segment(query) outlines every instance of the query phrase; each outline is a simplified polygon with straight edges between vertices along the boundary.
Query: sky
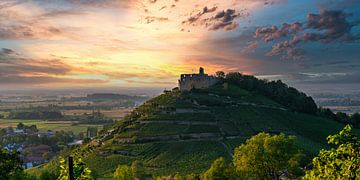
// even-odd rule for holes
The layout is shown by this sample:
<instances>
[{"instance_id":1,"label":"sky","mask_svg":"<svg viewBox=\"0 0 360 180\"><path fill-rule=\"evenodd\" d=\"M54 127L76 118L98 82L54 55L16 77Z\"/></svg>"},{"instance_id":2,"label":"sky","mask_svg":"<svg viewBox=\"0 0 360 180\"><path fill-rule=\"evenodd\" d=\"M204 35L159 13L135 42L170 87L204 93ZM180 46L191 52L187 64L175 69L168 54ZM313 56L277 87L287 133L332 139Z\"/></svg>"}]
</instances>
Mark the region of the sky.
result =
<instances>
[{"instance_id":1,"label":"sky","mask_svg":"<svg viewBox=\"0 0 360 180\"><path fill-rule=\"evenodd\" d=\"M0 90L25 89L101 88L148 88L152 87L167 88L176 86L180 73L197 73L199 66L204 67L207 73L212 74L218 71L232 72L236 71L272 80L279 79L296 87L318 89L326 86L343 87L358 89L360 84L360 0L202 0L47 0L0 0Z\"/></svg>"}]
</instances>

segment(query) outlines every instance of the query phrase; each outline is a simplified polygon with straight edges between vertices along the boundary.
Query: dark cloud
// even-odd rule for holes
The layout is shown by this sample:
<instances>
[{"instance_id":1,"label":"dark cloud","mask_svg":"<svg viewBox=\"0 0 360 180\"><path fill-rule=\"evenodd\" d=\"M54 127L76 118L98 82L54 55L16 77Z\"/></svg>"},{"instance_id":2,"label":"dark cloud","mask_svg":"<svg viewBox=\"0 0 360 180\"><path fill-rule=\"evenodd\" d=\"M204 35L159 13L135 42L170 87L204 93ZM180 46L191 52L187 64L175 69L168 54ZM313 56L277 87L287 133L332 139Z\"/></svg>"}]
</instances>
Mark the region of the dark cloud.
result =
<instances>
[{"instance_id":1,"label":"dark cloud","mask_svg":"<svg viewBox=\"0 0 360 180\"><path fill-rule=\"evenodd\" d=\"M213 8L208 8L206 5L201 12L199 12L196 14L192 16L191 16L186 20L181 23L186 24L190 24L190 25L194 23L200 19L201 17L202 16L207 13L211 13L216 11L217 10L217 6L211 7Z\"/></svg>"},{"instance_id":2,"label":"dark cloud","mask_svg":"<svg viewBox=\"0 0 360 180\"><path fill-rule=\"evenodd\" d=\"M209 30L215 30L224 29L225 31L229 31L234 29L237 28L238 25L235 21L234 23L234 19L240 17L240 14L236 13L236 10L232 9L227 9L226 11L222 11L217 13L213 18L211 18L212 23L211 24L209 27Z\"/></svg>"},{"instance_id":3,"label":"dark cloud","mask_svg":"<svg viewBox=\"0 0 360 180\"><path fill-rule=\"evenodd\" d=\"M245 14L238 13L233 9L229 9L216 12L217 8L216 6L211 8L205 7L204 7L202 11L193 16L190 17L186 20L181 23L186 24L194 26L204 26L209 29L209 30L214 31L222 29L226 31L230 31L238 27L238 25L235 21L236 18L243 17L241 16ZM203 15L208 13L213 15L212 16L208 18L202 18Z\"/></svg>"},{"instance_id":4,"label":"dark cloud","mask_svg":"<svg viewBox=\"0 0 360 180\"><path fill-rule=\"evenodd\" d=\"M350 22L346 19L353 14L349 14L342 11L330 10L331 11L325 10L321 10L319 14L309 14L307 17L307 28L316 30L325 32L314 33L308 32L304 34L303 39L305 41L319 41L325 43L329 43L335 41L341 41L339 42L348 41L352 41L360 39L358 36L352 34L351 31L352 27L359 25L359 22Z\"/></svg>"},{"instance_id":5,"label":"dark cloud","mask_svg":"<svg viewBox=\"0 0 360 180\"><path fill-rule=\"evenodd\" d=\"M255 37L260 38L265 42L276 40L282 40L283 38L287 38L287 40L284 40L273 45L271 51L266 54L269 56L276 56L280 55L284 58L299 59L303 57L305 51L300 49L296 47L299 43L304 42L317 42L326 44L330 43L343 42L352 42L360 40L360 34L353 34L352 29L360 24L360 20L356 20L351 22L347 19L352 15L340 10L321 10L319 14L308 14L307 18L306 23L301 23L297 22L292 24L284 24L279 28L276 26L266 27L262 27L258 28L255 32Z\"/></svg>"},{"instance_id":6,"label":"dark cloud","mask_svg":"<svg viewBox=\"0 0 360 180\"><path fill-rule=\"evenodd\" d=\"M319 3L319 7L322 9L328 9L335 10L349 8L356 7L360 6L360 1L358 0L323 0Z\"/></svg>"},{"instance_id":7,"label":"dark cloud","mask_svg":"<svg viewBox=\"0 0 360 180\"><path fill-rule=\"evenodd\" d=\"M277 26L265 27L260 28L256 29L255 34L256 37L260 37L266 42L273 41L271 40L277 39L282 37L286 37L290 34L295 34L301 30L302 28L302 24L298 22L296 22L292 24L285 23L280 27L278 28Z\"/></svg>"},{"instance_id":8,"label":"dark cloud","mask_svg":"<svg viewBox=\"0 0 360 180\"><path fill-rule=\"evenodd\" d=\"M11 49L5 48L2 48L0 51L0 56L4 56L7 55L12 54L15 52Z\"/></svg>"}]
</instances>

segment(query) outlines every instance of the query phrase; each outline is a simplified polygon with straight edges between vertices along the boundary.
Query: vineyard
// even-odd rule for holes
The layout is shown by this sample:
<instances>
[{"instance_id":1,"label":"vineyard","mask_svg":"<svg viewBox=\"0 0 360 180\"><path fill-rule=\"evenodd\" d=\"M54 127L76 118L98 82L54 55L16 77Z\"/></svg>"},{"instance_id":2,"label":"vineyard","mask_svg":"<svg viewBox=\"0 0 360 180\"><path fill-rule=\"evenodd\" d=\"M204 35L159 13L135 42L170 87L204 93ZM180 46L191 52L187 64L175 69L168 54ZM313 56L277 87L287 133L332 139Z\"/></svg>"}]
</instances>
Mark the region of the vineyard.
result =
<instances>
[{"instance_id":1,"label":"vineyard","mask_svg":"<svg viewBox=\"0 0 360 180\"><path fill-rule=\"evenodd\" d=\"M94 176L101 178L111 177L118 164L129 164L136 160L143 162L147 173L155 175L166 175L178 173L183 174L203 172L217 158L221 156L229 159L234 148L238 146L252 136L260 132L267 132L271 134L283 133L297 136L298 144L308 156L314 155L322 148L328 148L326 141L327 135L336 133L343 128L342 124L318 116L294 112L265 97L255 93L244 90L233 85L229 85L225 88L220 86L205 90L198 90L184 93L176 91L165 93L148 101L136 109L121 121L106 129L95 139L91 142L70 152L73 155L83 158L93 172ZM355 129L355 133L360 133L359 129ZM50 164L42 168L51 168Z\"/></svg>"}]
</instances>

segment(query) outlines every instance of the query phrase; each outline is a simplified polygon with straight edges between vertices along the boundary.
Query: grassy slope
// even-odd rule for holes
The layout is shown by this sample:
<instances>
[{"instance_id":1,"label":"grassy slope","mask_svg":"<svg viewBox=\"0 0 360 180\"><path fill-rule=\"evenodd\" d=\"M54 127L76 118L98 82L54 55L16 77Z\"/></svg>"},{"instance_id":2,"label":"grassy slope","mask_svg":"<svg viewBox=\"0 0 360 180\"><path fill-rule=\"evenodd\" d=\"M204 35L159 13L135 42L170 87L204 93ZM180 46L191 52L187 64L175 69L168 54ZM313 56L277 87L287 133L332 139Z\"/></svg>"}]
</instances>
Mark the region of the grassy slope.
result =
<instances>
[{"instance_id":1,"label":"grassy slope","mask_svg":"<svg viewBox=\"0 0 360 180\"><path fill-rule=\"evenodd\" d=\"M326 144L326 137L337 132L342 129L343 125L327 119L310 115L292 112L283 109L284 107L265 97L247 91L231 85L225 90L220 86L210 90L187 93L178 93L164 94L149 101L139 108L130 116L110 129L117 133L107 136L103 136L99 140L103 142L103 146L87 145L73 152L83 157L97 177L111 177L117 165L122 164L128 164L137 159L143 161L149 173L165 175L179 173L200 173L209 167L213 160L221 156L230 158L232 150L253 135L263 131L276 134L281 132L298 137L298 145L310 156L318 153L321 148L328 148ZM161 113L165 109L172 113L176 108L197 110L197 112L171 114ZM192 134L198 135L202 133L210 133L211 137L199 139L195 137L188 137ZM177 135L177 139L163 139L161 138ZM133 143L124 143L123 140L131 140ZM150 137L155 138L151 141L145 139ZM356 129L356 133L360 134L360 130ZM90 146L93 150L87 150ZM148 123L145 121L153 121Z\"/></svg>"}]
</instances>

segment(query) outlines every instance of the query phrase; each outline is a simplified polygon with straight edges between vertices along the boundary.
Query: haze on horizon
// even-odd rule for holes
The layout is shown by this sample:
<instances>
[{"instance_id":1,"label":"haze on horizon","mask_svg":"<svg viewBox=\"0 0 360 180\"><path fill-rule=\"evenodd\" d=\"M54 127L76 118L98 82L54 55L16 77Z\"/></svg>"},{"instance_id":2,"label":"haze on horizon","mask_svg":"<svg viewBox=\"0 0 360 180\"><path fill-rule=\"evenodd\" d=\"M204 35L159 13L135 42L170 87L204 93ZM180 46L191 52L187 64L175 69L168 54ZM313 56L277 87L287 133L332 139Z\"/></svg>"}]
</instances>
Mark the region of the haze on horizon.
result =
<instances>
[{"instance_id":1,"label":"haze on horizon","mask_svg":"<svg viewBox=\"0 0 360 180\"><path fill-rule=\"evenodd\" d=\"M227 1L209 0L200 1L182 0L60 0L56 1L46 0L1 0L0 5L0 90L29 89L110 88L119 87L128 88L171 87L176 86L179 74L183 73L196 72L199 66L205 67L210 74L220 70L228 72L237 71L269 79L280 79L290 84L303 89L312 88L321 88L329 86L344 87L355 90L360 87L360 1L354 0L231 0Z\"/></svg>"}]
</instances>

